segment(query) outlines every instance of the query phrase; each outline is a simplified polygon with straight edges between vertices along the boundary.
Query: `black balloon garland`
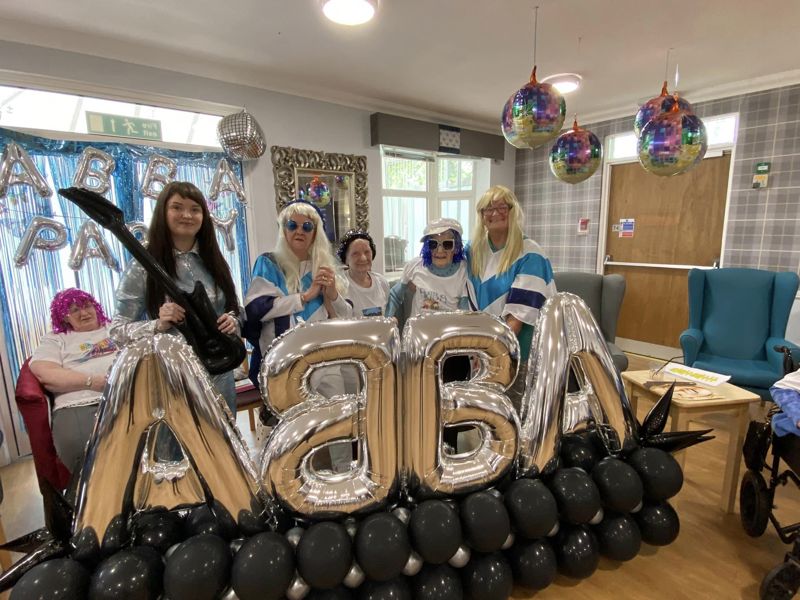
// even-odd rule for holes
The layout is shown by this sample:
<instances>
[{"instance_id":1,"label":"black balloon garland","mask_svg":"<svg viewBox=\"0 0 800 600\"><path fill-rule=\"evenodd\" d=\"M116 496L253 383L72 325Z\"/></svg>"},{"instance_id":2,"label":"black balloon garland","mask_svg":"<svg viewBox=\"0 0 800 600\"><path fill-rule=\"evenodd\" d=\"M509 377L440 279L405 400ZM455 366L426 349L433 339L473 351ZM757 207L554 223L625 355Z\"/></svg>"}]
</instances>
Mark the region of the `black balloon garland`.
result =
<instances>
[{"instance_id":1,"label":"black balloon garland","mask_svg":"<svg viewBox=\"0 0 800 600\"><path fill-rule=\"evenodd\" d=\"M163 594L171 600L237 599L382 600L505 600L515 584L533 591L547 588L559 573L574 579L588 578L597 568L601 556L617 561L634 559L643 543L659 546L673 543L681 529L678 515L668 501L683 487L683 472L669 452L709 439L706 431L662 434L672 390L656 405L638 430L642 446L625 456L609 456L595 431L563 436L559 469L540 478L521 478L458 498L405 501L389 510L339 522L294 523L287 517L276 519L274 530L257 532L257 524L238 525L219 505L197 507L190 511L153 510L134 517L129 540L124 519L104 538L102 554L95 539L83 544L79 539L71 558L50 558L28 570L12 589L11 600L54 599L62 598L103 600L122 597L155 600Z\"/></svg>"}]
</instances>

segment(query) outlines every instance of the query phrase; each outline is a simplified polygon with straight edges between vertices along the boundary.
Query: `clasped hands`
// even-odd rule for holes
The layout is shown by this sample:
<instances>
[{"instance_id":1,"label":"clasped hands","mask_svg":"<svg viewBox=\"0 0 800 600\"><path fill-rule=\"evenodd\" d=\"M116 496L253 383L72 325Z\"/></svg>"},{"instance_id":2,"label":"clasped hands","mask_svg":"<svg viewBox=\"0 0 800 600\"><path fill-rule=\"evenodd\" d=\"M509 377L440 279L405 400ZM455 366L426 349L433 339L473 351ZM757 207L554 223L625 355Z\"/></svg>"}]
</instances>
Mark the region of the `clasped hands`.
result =
<instances>
[{"instance_id":1,"label":"clasped hands","mask_svg":"<svg viewBox=\"0 0 800 600\"><path fill-rule=\"evenodd\" d=\"M334 301L338 298L338 292L336 288L335 271L330 267L324 266L319 268L314 277L311 285L306 292L302 294L303 301L307 303L317 297L322 293L325 300Z\"/></svg>"}]
</instances>

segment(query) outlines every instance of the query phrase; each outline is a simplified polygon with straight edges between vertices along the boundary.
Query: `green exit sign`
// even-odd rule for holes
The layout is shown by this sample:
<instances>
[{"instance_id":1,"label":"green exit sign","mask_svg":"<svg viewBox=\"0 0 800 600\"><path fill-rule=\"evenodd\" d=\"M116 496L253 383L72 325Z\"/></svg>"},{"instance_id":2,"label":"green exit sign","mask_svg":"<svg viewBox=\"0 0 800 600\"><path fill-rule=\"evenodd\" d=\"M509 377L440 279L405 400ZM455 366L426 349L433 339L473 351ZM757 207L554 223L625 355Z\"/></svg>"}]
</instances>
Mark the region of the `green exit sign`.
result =
<instances>
[{"instance_id":1,"label":"green exit sign","mask_svg":"<svg viewBox=\"0 0 800 600\"><path fill-rule=\"evenodd\" d=\"M89 133L157 141L161 141L162 137L160 120L147 119L99 113L87 111L86 115L87 129Z\"/></svg>"}]
</instances>

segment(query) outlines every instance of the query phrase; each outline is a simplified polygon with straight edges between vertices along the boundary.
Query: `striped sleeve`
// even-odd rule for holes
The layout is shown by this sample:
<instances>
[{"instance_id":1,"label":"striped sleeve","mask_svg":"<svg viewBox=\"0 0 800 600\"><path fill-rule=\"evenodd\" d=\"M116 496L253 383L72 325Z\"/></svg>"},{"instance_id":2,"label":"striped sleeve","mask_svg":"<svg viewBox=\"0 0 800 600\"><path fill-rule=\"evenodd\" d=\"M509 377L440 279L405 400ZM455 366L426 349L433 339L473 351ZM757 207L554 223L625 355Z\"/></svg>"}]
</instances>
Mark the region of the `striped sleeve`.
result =
<instances>
[{"instance_id":1,"label":"striped sleeve","mask_svg":"<svg viewBox=\"0 0 800 600\"><path fill-rule=\"evenodd\" d=\"M551 264L547 258L537 252L531 251L523 255L514 265L515 276L508 294L502 316L511 315L521 321L530 325L535 325L539 315L539 311L546 301L556 293Z\"/></svg>"}]
</instances>

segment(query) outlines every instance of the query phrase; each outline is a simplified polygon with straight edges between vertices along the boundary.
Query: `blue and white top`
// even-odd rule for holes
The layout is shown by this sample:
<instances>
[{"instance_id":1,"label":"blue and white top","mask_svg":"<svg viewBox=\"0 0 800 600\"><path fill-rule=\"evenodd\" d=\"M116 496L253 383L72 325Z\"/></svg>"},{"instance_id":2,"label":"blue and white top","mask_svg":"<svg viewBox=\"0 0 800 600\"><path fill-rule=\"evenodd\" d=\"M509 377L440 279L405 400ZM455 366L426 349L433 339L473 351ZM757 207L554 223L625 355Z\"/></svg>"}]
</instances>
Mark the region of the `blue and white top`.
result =
<instances>
[{"instance_id":1,"label":"blue and white top","mask_svg":"<svg viewBox=\"0 0 800 600\"><path fill-rule=\"evenodd\" d=\"M502 250L493 250L486 261L482 277L476 277L469 270L470 288L470 300L476 308L502 318L511 315L523 323L523 328L517 336L520 342L522 360L526 361L530 352L533 334L533 328L538 318L540 309L548 298L552 297L556 292L551 264L541 247L531 239L524 238L521 253L508 270L502 273L497 273L502 256ZM470 247L466 246L467 256L470 260Z\"/></svg>"},{"instance_id":2,"label":"blue and white top","mask_svg":"<svg viewBox=\"0 0 800 600\"><path fill-rule=\"evenodd\" d=\"M321 294L304 305L301 297L304 292L310 288L313 280L310 260L301 261L299 270L300 278L300 290L296 293L289 294L284 274L272 257L267 254L261 254L254 265L251 283L244 300L246 317L244 332L246 338L254 346L249 373L250 379L257 385L257 379L263 355L275 339L292 328L299 322L312 322L324 320L329 317ZM351 316L352 308L340 293L333 303L337 318Z\"/></svg>"}]
</instances>

